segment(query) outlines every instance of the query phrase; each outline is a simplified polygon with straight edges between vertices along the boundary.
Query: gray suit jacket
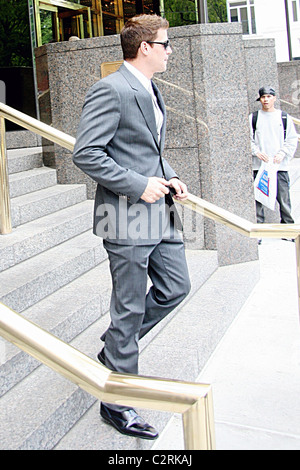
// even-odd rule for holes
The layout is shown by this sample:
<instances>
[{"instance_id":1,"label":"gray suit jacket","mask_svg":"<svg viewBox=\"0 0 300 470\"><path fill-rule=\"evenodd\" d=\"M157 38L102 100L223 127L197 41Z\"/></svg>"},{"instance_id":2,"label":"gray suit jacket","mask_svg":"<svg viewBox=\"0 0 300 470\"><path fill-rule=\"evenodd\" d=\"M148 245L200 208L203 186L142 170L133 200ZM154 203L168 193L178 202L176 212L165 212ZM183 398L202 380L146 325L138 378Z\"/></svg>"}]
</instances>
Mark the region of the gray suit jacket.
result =
<instances>
[{"instance_id":1,"label":"gray suit jacket","mask_svg":"<svg viewBox=\"0 0 300 470\"><path fill-rule=\"evenodd\" d=\"M147 185L149 176L164 176L167 180L177 175L162 157L166 129L165 108L162 97L154 84L153 85L160 106L164 116L160 143L158 142L155 118L151 96L139 81L123 64L118 71L97 82L87 93L79 125L73 157L74 163L98 183L95 199L94 220L94 233L114 243L127 244L155 244L162 236L165 211L165 199L163 198L153 204L148 204L140 199Z\"/></svg>"}]
</instances>

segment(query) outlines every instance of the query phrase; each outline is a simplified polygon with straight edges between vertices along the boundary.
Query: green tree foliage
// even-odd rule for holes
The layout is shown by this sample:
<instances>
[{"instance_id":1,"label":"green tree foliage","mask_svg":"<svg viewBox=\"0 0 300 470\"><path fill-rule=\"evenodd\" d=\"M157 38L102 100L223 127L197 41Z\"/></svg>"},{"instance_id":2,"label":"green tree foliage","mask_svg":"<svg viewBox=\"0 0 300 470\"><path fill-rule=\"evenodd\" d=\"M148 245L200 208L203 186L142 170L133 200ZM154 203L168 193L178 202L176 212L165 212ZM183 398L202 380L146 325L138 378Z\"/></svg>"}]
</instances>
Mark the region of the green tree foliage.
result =
<instances>
[{"instance_id":1,"label":"green tree foliage","mask_svg":"<svg viewBox=\"0 0 300 470\"><path fill-rule=\"evenodd\" d=\"M45 11L41 10L40 13L41 28L42 38L42 44L46 44L51 42L53 39L53 32L52 17L52 13L49 11Z\"/></svg>"},{"instance_id":2,"label":"green tree foliage","mask_svg":"<svg viewBox=\"0 0 300 470\"><path fill-rule=\"evenodd\" d=\"M164 0L164 15L168 20L171 27L178 26L182 26L196 23L196 15L195 0Z\"/></svg>"},{"instance_id":3,"label":"green tree foliage","mask_svg":"<svg viewBox=\"0 0 300 470\"><path fill-rule=\"evenodd\" d=\"M176 26L182 26L197 23L196 0L164 0L164 12L160 12L168 19L171 27ZM208 17L210 23L227 22L227 17L226 0L207 0Z\"/></svg>"},{"instance_id":4,"label":"green tree foliage","mask_svg":"<svg viewBox=\"0 0 300 470\"><path fill-rule=\"evenodd\" d=\"M2 0L0 3L0 66L4 67L13 66L32 66L32 56L30 40L30 34L28 8L27 0Z\"/></svg>"},{"instance_id":5,"label":"green tree foliage","mask_svg":"<svg viewBox=\"0 0 300 470\"><path fill-rule=\"evenodd\" d=\"M211 23L218 23L227 22L227 15L226 0L207 0L208 16L210 24Z\"/></svg>"}]
</instances>

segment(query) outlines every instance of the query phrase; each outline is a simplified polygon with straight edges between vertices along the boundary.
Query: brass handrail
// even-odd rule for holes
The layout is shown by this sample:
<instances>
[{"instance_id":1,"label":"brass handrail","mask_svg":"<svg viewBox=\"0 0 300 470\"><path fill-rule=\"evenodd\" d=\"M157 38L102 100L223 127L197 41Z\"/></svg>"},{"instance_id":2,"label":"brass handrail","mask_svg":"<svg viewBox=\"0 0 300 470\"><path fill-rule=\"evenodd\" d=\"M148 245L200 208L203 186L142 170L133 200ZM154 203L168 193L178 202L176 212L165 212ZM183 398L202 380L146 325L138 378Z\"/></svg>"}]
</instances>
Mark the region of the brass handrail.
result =
<instances>
[{"instance_id":1,"label":"brass handrail","mask_svg":"<svg viewBox=\"0 0 300 470\"><path fill-rule=\"evenodd\" d=\"M107 402L124 405L180 413L182 414L185 448L189 450L215 450L215 439L212 394L211 386L207 384L202 384L112 372L107 368L23 317L6 306L0 303L0 335L66 378L97 398Z\"/></svg>"},{"instance_id":2,"label":"brass handrail","mask_svg":"<svg viewBox=\"0 0 300 470\"><path fill-rule=\"evenodd\" d=\"M296 118L292 116L291 117L293 121L295 123L293 124L300 125L300 119ZM298 132L298 142L300 142L300 135Z\"/></svg>"},{"instance_id":3,"label":"brass handrail","mask_svg":"<svg viewBox=\"0 0 300 470\"><path fill-rule=\"evenodd\" d=\"M48 125L19 111L16 110L7 105L0 103L0 177L0 235L9 234L12 230L10 204L9 187L7 161L7 153L5 133L5 118L24 128L66 148L71 151L73 150L75 142L75 138Z\"/></svg>"},{"instance_id":4,"label":"brass handrail","mask_svg":"<svg viewBox=\"0 0 300 470\"><path fill-rule=\"evenodd\" d=\"M292 116L291 117L293 121L296 125L300 125L300 119L296 118Z\"/></svg>"},{"instance_id":5,"label":"brass handrail","mask_svg":"<svg viewBox=\"0 0 300 470\"><path fill-rule=\"evenodd\" d=\"M32 132L37 134L72 151L74 147L75 143L75 138L44 123L13 108L0 102L0 116L5 119L7 119L16 124L27 129Z\"/></svg>"},{"instance_id":6,"label":"brass handrail","mask_svg":"<svg viewBox=\"0 0 300 470\"><path fill-rule=\"evenodd\" d=\"M243 218L236 215L205 200L191 194L188 197L185 201L175 201L182 205L188 207L189 209L215 221L227 226L237 232L250 238L287 238L296 239L300 234L300 224L262 224L252 223Z\"/></svg>"}]
</instances>

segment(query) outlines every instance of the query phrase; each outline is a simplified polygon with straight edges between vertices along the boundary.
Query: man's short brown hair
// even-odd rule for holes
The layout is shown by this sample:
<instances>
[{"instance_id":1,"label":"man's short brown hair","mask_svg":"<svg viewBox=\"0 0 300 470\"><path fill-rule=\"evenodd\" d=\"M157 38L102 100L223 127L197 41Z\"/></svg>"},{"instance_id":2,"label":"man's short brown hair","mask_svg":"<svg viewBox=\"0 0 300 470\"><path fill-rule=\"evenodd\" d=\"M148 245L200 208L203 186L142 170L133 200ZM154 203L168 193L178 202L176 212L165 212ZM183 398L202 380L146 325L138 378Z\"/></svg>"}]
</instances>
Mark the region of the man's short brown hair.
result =
<instances>
[{"instance_id":1,"label":"man's short brown hair","mask_svg":"<svg viewBox=\"0 0 300 470\"><path fill-rule=\"evenodd\" d=\"M126 22L121 32L121 44L123 52L123 56L124 60L129 59L135 59L137 55L140 45L142 41L153 41L156 37L159 29L166 29L170 26L166 19L154 14L155 15L150 15L142 14L131 18Z\"/></svg>"}]
</instances>

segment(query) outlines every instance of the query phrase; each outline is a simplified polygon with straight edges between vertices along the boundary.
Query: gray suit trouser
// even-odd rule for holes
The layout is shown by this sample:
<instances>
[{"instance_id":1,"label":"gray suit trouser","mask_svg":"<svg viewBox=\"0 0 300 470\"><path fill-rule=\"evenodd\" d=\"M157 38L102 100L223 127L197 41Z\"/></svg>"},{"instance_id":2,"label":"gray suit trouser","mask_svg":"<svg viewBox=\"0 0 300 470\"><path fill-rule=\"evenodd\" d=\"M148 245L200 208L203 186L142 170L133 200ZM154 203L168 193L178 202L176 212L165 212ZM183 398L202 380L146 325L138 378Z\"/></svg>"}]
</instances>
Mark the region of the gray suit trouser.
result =
<instances>
[{"instance_id":1,"label":"gray suit trouser","mask_svg":"<svg viewBox=\"0 0 300 470\"><path fill-rule=\"evenodd\" d=\"M122 245L114 244L104 240L104 245L108 254L113 285L110 310L111 322L107 331L102 335L101 340L105 342L105 365L114 371L136 374L138 373L138 362L139 350L138 341L152 328L176 307L180 304L190 291L190 283L183 242L179 239L163 240L156 245ZM104 403L107 407L120 412L127 410L126 406ZM152 283L147 294L148 275Z\"/></svg>"},{"instance_id":2,"label":"gray suit trouser","mask_svg":"<svg viewBox=\"0 0 300 470\"><path fill-rule=\"evenodd\" d=\"M104 240L104 245L108 254L113 285L110 310L111 322L108 329L101 338L105 343L105 349L106 367L119 372L138 374L138 356L139 352L138 341L151 329L169 313L182 302L189 292L190 288L190 283L183 242L179 239L163 240L156 245L122 245L114 244ZM147 294L148 275L153 283Z\"/></svg>"}]
</instances>

